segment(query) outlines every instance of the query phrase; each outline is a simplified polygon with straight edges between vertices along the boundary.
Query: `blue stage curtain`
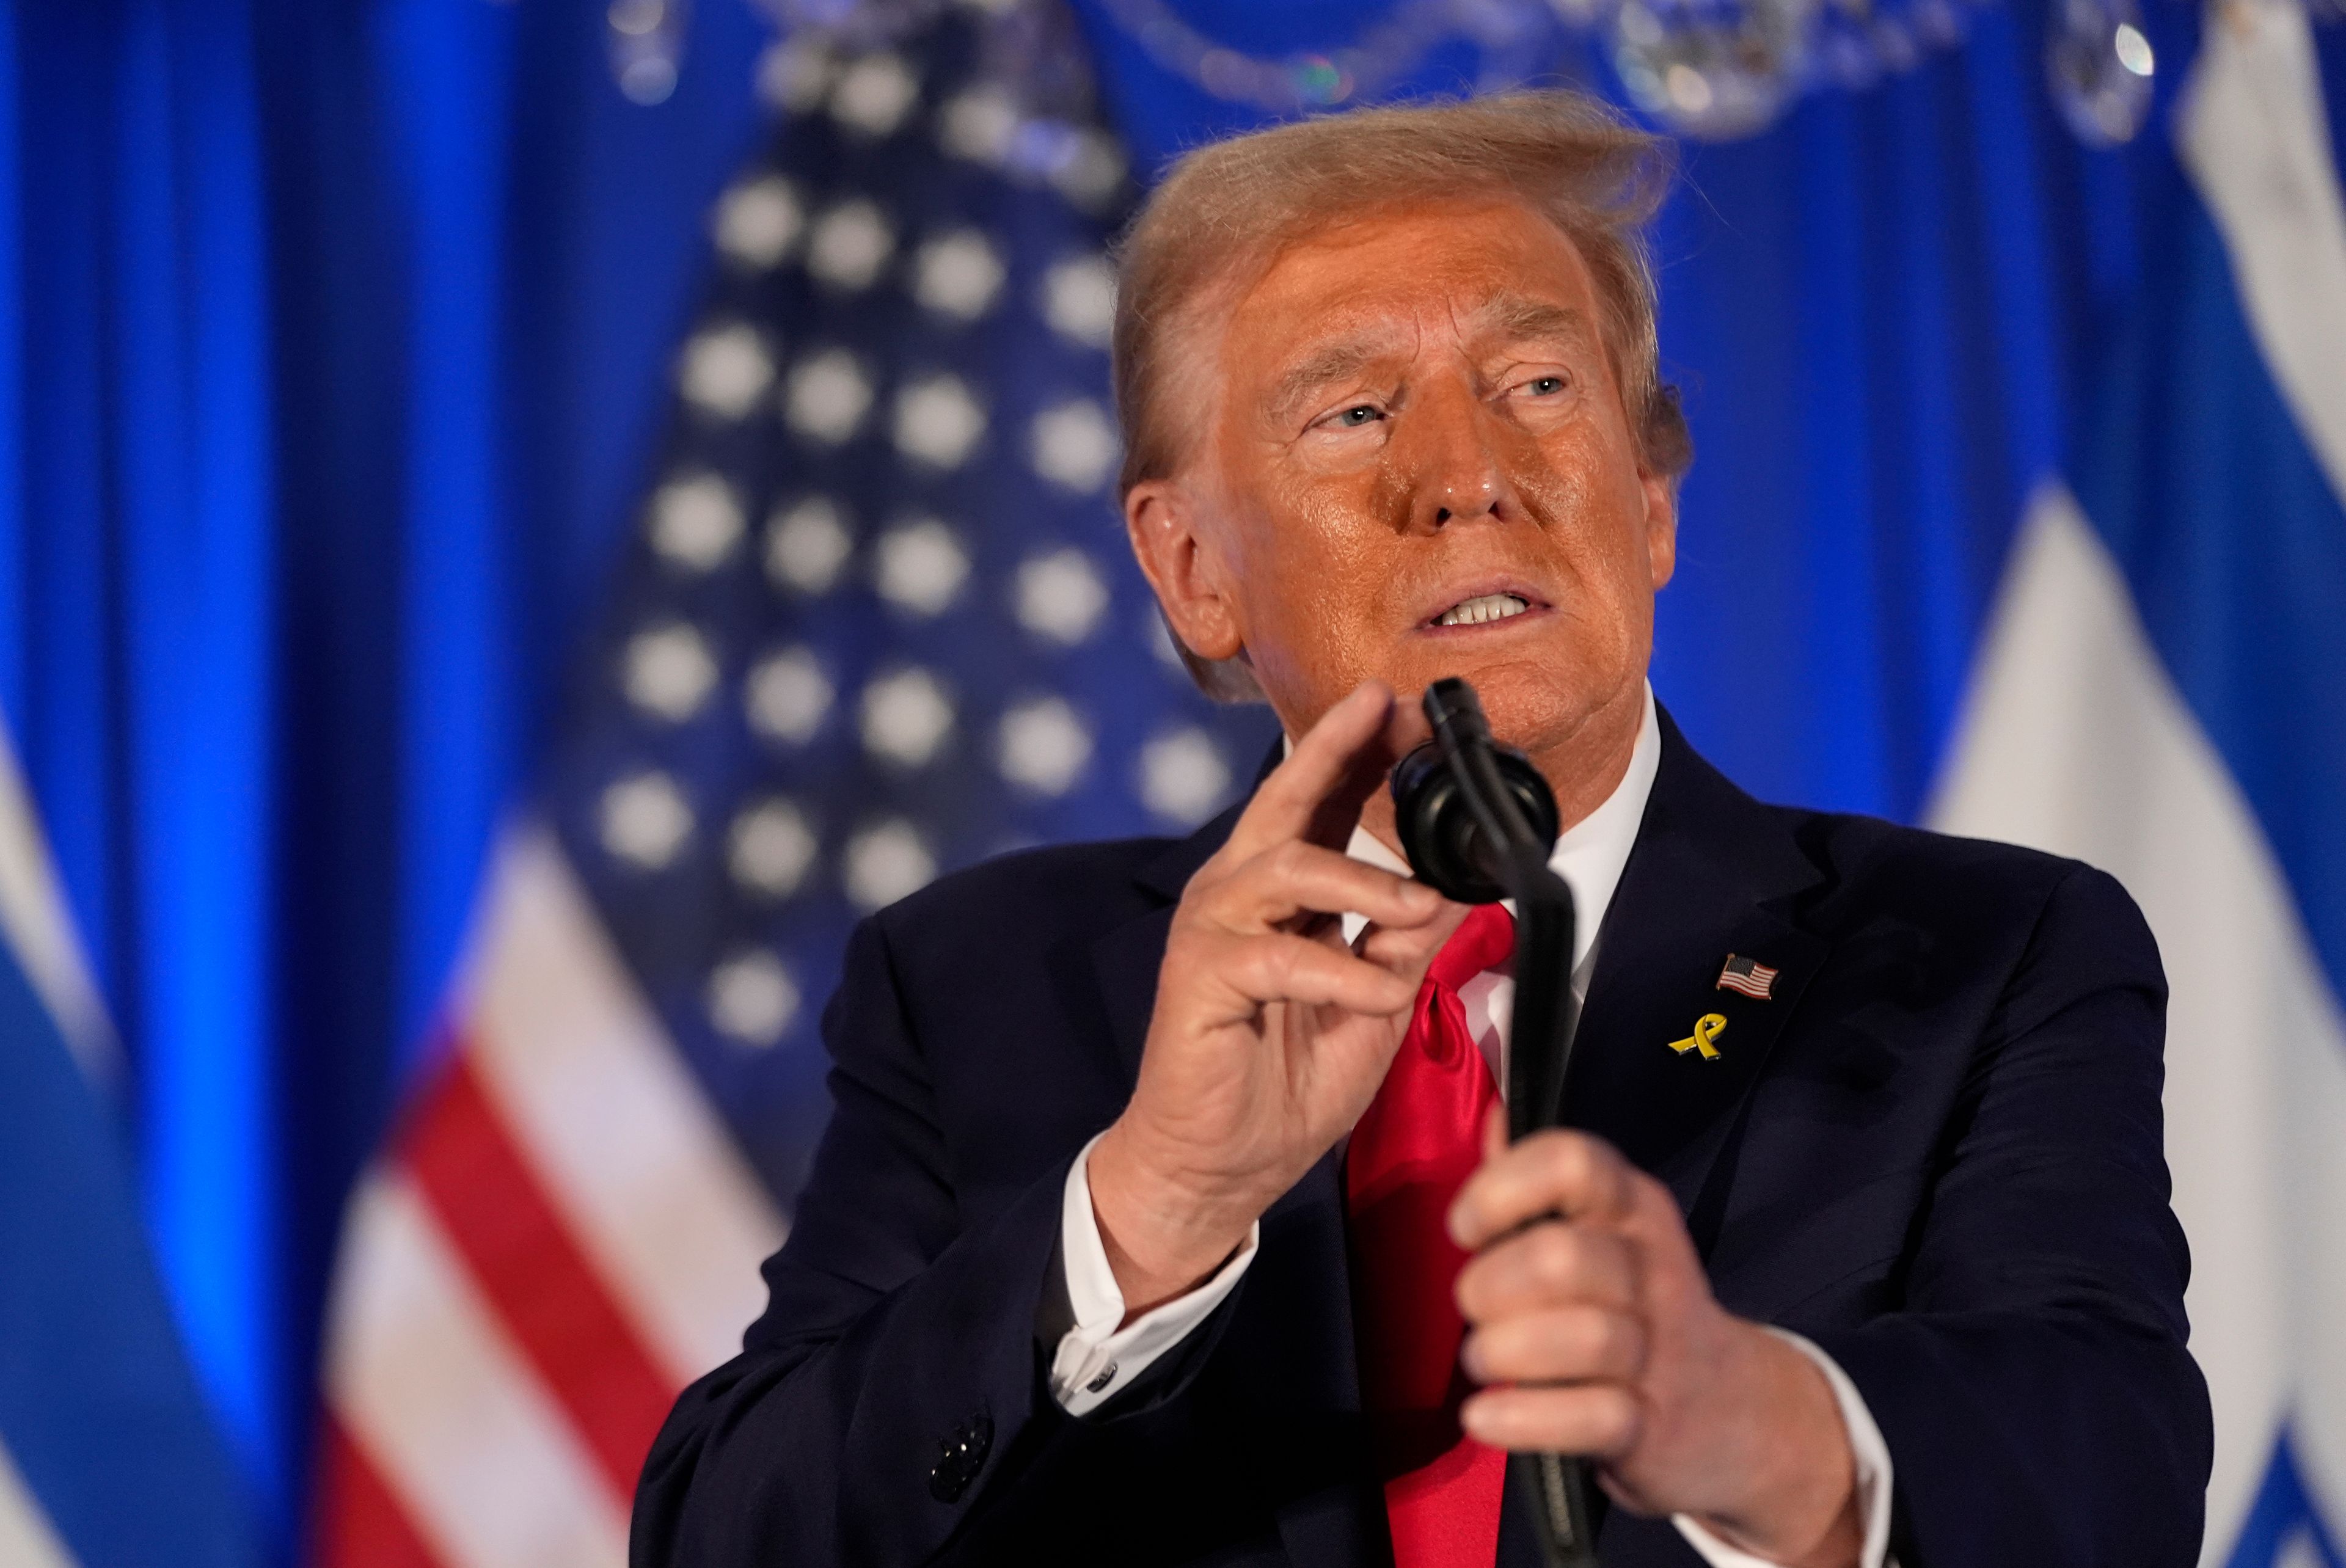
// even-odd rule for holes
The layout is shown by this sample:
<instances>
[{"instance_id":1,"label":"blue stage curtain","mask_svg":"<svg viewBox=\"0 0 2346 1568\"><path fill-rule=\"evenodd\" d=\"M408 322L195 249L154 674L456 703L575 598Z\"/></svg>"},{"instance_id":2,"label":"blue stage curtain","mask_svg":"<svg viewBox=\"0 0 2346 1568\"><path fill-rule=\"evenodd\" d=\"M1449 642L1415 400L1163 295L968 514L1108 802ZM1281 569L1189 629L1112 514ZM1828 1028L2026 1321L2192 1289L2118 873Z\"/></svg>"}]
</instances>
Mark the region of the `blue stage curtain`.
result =
<instances>
[{"instance_id":1,"label":"blue stage curtain","mask_svg":"<svg viewBox=\"0 0 2346 1568\"><path fill-rule=\"evenodd\" d=\"M127 1046L119 1109L159 1257L196 1364L291 1553L305 1484L320 1306L348 1180L379 1139L447 979L492 822L511 802L570 629L581 624L651 449L668 354L692 300L707 203L756 133L752 62L765 33L745 5L701 6L695 55L672 99L639 108L611 86L601 7L455 0L26 0L0 29L0 702L18 740L93 963Z\"/></svg>"}]
</instances>

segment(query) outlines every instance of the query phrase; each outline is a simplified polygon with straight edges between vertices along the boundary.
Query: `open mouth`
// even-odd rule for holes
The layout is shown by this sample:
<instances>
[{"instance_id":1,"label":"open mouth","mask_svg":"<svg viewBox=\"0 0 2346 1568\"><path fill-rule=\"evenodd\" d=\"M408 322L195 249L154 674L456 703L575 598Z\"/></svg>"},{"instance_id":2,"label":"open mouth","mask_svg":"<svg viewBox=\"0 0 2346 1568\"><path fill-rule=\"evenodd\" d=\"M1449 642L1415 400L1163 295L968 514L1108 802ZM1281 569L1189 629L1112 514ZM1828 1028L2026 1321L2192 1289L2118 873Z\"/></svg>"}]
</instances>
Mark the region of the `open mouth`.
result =
<instances>
[{"instance_id":1,"label":"open mouth","mask_svg":"<svg viewBox=\"0 0 2346 1568\"><path fill-rule=\"evenodd\" d=\"M1448 627L1481 625L1511 618L1525 613L1532 607L1527 600L1515 594L1503 592L1484 595L1462 601L1435 618L1431 624L1436 626Z\"/></svg>"}]
</instances>

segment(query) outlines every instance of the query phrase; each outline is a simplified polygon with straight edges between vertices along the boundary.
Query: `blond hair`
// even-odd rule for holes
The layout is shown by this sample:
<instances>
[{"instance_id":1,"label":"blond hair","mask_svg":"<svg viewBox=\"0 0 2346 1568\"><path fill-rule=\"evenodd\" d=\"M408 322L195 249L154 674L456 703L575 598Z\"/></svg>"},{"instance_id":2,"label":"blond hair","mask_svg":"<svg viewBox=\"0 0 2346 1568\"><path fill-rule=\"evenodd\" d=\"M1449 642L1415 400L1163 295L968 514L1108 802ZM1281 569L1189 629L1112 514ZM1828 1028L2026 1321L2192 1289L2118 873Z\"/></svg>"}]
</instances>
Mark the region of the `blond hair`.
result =
<instances>
[{"instance_id":1,"label":"blond hair","mask_svg":"<svg viewBox=\"0 0 2346 1568\"><path fill-rule=\"evenodd\" d=\"M1209 399L1201 380L1206 355L1180 347L1263 275L1285 247L1338 223L1423 200L1510 197L1546 218L1572 239L1590 271L1600 306L1600 331L1643 470L1676 480L1691 463L1692 445L1676 391L1659 373L1654 278L1642 231L1666 193L1674 168L1671 143L1633 127L1602 102L1575 92L1545 91L1352 111L1290 124L1203 147L1184 156L1145 203L1119 245L1119 284L1112 345L1114 387L1125 451L1118 492L1172 474L1188 452ZM1185 662L1208 693L1230 699L1259 696L1244 669L1223 669L1182 649Z\"/></svg>"}]
</instances>

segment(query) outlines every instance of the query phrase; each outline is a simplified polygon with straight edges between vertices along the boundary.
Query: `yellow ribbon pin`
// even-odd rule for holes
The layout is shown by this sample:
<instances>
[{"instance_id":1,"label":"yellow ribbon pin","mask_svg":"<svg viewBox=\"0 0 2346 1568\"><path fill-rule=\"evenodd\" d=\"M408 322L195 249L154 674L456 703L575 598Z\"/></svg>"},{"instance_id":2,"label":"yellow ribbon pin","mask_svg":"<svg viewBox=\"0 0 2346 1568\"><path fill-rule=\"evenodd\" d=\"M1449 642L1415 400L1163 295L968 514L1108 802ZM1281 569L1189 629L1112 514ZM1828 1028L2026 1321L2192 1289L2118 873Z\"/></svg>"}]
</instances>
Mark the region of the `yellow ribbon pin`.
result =
<instances>
[{"instance_id":1,"label":"yellow ribbon pin","mask_svg":"<svg viewBox=\"0 0 2346 1568\"><path fill-rule=\"evenodd\" d=\"M1706 1060L1719 1060L1721 1054L1713 1044L1729 1023L1724 1015L1713 1013L1702 1015L1698 1021L1690 1037L1670 1043L1670 1049L1682 1055L1691 1050L1698 1050Z\"/></svg>"}]
</instances>

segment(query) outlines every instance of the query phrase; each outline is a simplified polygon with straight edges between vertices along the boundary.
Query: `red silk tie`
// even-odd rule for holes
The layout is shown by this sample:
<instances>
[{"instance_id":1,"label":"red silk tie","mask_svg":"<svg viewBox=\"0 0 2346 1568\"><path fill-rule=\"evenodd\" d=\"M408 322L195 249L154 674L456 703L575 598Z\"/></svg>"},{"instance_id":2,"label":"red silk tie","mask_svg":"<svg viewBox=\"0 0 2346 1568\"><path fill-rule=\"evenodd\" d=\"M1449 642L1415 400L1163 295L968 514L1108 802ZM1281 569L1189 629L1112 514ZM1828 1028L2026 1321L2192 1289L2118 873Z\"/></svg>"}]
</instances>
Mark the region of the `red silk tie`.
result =
<instances>
[{"instance_id":1,"label":"red silk tie","mask_svg":"<svg viewBox=\"0 0 2346 1568\"><path fill-rule=\"evenodd\" d=\"M1480 1161L1483 1123L1499 1098L1494 1079L1468 1028L1459 988L1474 976L1505 962L1514 946L1514 920L1495 903L1476 908L1435 957L1418 997L1407 1035L1375 1098L1352 1134L1345 1160L1355 1325L1364 1404L1387 1506L1397 1568L1490 1568L1495 1560L1505 1453L1464 1436L1457 1409L1471 1388L1457 1360L1464 1329L1452 1291L1466 1255L1448 1238L1445 1214L1459 1187Z\"/></svg>"}]
</instances>

